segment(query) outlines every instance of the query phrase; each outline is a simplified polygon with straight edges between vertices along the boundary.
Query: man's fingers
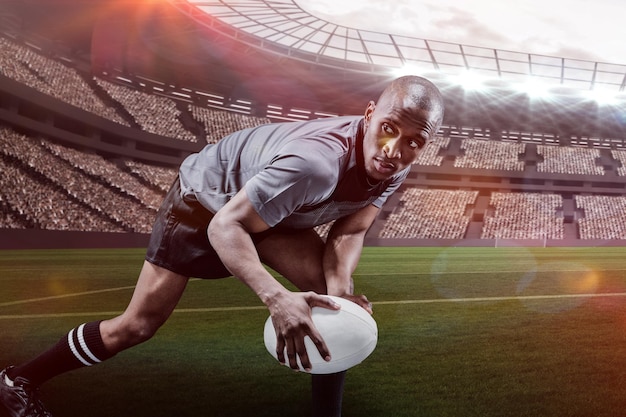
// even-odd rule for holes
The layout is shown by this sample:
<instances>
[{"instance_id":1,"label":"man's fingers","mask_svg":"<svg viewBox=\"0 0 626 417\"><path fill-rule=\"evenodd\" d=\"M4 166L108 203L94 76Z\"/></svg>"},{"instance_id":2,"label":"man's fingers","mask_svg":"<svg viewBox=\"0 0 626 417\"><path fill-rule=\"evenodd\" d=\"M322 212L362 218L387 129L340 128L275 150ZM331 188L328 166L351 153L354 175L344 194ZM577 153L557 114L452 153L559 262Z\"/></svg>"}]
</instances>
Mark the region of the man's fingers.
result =
<instances>
[{"instance_id":1,"label":"man's fingers","mask_svg":"<svg viewBox=\"0 0 626 417\"><path fill-rule=\"evenodd\" d=\"M278 332L277 334L277 341L276 348L277 358L280 363L286 363L285 360L285 347L286 347L284 338L278 335Z\"/></svg>"},{"instance_id":2,"label":"man's fingers","mask_svg":"<svg viewBox=\"0 0 626 417\"><path fill-rule=\"evenodd\" d=\"M289 339L286 344L287 350L287 357L288 363L286 363L291 369L298 370L299 368L296 355L297 353L296 348L296 344L293 339Z\"/></svg>"},{"instance_id":3,"label":"man's fingers","mask_svg":"<svg viewBox=\"0 0 626 417\"><path fill-rule=\"evenodd\" d=\"M330 361L331 357L330 351L329 350L326 344L322 338L316 330L315 333L310 336L311 341L313 342L321 356L326 362Z\"/></svg>"},{"instance_id":4,"label":"man's fingers","mask_svg":"<svg viewBox=\"0 0 626 417\"><path fill-rule=\"evenodd\" d=\"M305 339L294 338L290 338L286 340L282 338L278 338L276 351L278 361L286 365L295 370L299 370L300 366L307 372L311 370L312 366L306 346ZM328 347L317 331L311 331L308 336L315 346L322 358L326 361L330 361L331 357Z\"/></svg>"},{"instance_id":5,"label":"man's fingers","mask_svg":"<svg viewBox=\"0 0 626 417\"><path fill-rule=\"evenodd\" d=\"M296 341L297 353L303 368L306 372L311 370L311 365L307 350L303 339L298 339L300 340ZM299 369L296 364L296 367L291 369Z\"/></svg>"},{"instance_id":6,"label":"man's fingers","mask_svg":"<svg viewBox=\"0 0 626 417\"><path fill-rule=\"evenodd\" d=\"M338 310L341 309L341 305L332 300L331 298L326 296L320 295L314 293L310 293L308 299L307 297L307 301L310 307L319 307L326 308L334 310Z\"/></svg>"},{"instance_id":7,"label":"man's fingers","mask_svg":"<svg viewBox=\"0 0 626 417\"><path fill-rule=\"evenodd\" d=\"M342 298L344 298L357 304L364 309L371 315L373 314L373 306L371 302L369 301L365 295L357 295L347 294L342 296Z\"/></svg>"},{"instance_id":8,"label":"man's fingers","mask_svg":"<svg viewBox=\"0 0 626 417\"><path fill-rule=\"evenodd\" d=\"M306 371L310 371L312 367L310 357L312 346L308 352L305 342L306 337L309 337L316 349L324 360L329 361L331 356L328 347L312 321L311 310L314 307L320 307L338 311L342 306L335 302L332 298L314 293L313 291L306 293L301 293L302 299L307 302L300 304L300 316L295 320L284 320L275 322L275 329L277 338L276 351L278 361L286 365L295 370L303 369Z\"/></svg>"}]
</instances>

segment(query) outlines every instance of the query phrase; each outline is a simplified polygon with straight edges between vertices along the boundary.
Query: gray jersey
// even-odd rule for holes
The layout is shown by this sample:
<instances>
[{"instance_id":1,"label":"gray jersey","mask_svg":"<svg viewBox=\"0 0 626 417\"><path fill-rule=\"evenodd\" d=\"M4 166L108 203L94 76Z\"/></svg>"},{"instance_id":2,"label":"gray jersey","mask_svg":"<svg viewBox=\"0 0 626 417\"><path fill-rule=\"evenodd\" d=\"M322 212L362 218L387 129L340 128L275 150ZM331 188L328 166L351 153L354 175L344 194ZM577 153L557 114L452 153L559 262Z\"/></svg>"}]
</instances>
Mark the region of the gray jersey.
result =
<instances>
[{"instance_id":1,"label":"gray jersey","mask_svg":"<svg viewBox=\"0 0 626 417\"><path fill-rule=\"evenodd\" d=\"M363 116L343 116L303 122L269 124L236 132L226 137L214 145L208 145L201 151L186 158L180 169L181 192L185 198L195 199L214 214L245 185L245 192L260 216L271 227L278 225L295 228L307 228L326 223L357 211L370 204L380 207L399 186L408 174L409 168L385 182L372 186L367 183L363 163L362 147L363 135L362 130Z\"/></svg>"}]
</instances>

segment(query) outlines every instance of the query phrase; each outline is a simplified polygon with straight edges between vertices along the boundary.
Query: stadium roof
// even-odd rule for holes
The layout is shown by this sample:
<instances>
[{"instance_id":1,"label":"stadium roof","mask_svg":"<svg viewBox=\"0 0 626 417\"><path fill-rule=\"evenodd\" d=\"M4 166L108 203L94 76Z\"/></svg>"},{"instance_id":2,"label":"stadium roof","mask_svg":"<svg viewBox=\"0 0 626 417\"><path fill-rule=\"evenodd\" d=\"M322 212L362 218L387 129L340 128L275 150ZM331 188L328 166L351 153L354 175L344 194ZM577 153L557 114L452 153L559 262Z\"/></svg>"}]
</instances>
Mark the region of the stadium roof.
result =
<instances>
[{"instance_id":1,"label":"stadium roof","mask_svg":"<svg viewBox=\"0 0 626 417\"><path fill-rule=\"evenodd\" d=\"M626 86L626 65L588 61L450 43L370 31L338 25L319 18L304 10L293 0L171 0L180 8L189 3L194 8L186 8L189 14L200 17L199 12L205 13L240 31L229 34L240 41L318 64L368 72L403 71L428 75L435 73L457 76L469 72L475 77L504 80L508 82L526 82L529 77L546 84L581 90L623 92ZM251 36L241 36L242 32Z\"/></svg>"}]
</instances>

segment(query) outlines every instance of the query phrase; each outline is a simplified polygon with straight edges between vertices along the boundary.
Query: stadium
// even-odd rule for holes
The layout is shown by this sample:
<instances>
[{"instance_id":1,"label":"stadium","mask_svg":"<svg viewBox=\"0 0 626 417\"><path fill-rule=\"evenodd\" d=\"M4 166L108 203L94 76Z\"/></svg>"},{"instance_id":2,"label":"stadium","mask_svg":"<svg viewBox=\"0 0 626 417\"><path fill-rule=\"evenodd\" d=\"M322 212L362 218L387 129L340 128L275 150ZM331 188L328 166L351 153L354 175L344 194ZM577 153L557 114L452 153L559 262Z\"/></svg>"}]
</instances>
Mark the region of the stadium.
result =
<instances>
[{"instance_id":1,"label":"stadium","mask_svg":"<svg viewBox=\"0 0 626 417\"><path fill-rule=\"evenodd\" d=\"M24 340L40 343L30 328L55 335L82 316L124 307L107 291L130 291L157 210L183 158L235 130L272 122L359 114L390 80L407 70L429 78L442 90L446 103L446 117L437 137L420 155L403 187L393 196L367 234L360 288L379 304L378 322L388 332L371 361L371 369L357 367L347 407L355 415L612 415L623 409L621 386L626 366L623 343L624 245L626 239L626 119L619 96L626 86L626 66L416 39L340 26L311 15L292 0L204 1L169 0L142 2L114 1L25 0L0 2L0 245L4 292L0 290L0 328L13 345L0 355L0 363L29 355L16 347ZM301 415L306 412L306 383L259 359L267 356L254 337L266 312L251 308L245 329L234 326L228 312L234 306L258 305L258 300L233 284L219 283L226 299L194 289L164 333L171 350L160 353L158 341L101 375L90 373L89 384L107 386L106 377L124 379L126 370L139 360L142 371L123 384L131 390L134 383L157 387L155 396L126 411L134 415L251 415ZM166 384L189 384L169 368L158 365L176 357L193 375L191 386L203 386L198 395L179 394L187 406L173 405L166 398L172 387L153 382L165 373L172 379ZM51 406L72 416L95 399L84 386L79 391L82 401L67 405L61 394L88 376L81 372L64 378L48 393ZM204 387L202 368L210 369L225 358L241 361L236 351L252 351L252 372L243 365L217 367L221 388ZM367 382L372 375L391 372L383 354L397 361L414 354L433 365L412 364L380 382L381 395ZM294 386L287 398L269 400L260 376L250 377L249 373L272 376L268 391ZM515 88L530 76L550 86L549 99L536 90ZM594 90L617 93L617 101L606 103L588 97ZM121 414L114 404L108 403L89 415ZM245 335L230 345L219 336L230 331ZM204 331L197 321L215 329L208 342L199 340ZM213 353L192 351L192 345L215 345ZM112 283L103 276L118 269L125 271ZM111 394L120 403L129 402L127 391ZM232 390L241 389L251 397L242 402ZM32 270L41 277L36 289L31 288ZM398 280L386 287L378 282L389 275ZM457 75L481 75L485 81L478 88L476 79ZM195 324L184 324L190 314L199 316ZM410 349L399 340L404 338L415 342ZM61 322L48 328L47 316ZM58 258L69 264L64 270L58 266ZM397 324L405 316L413 326ZM139 359L147 353L154 361Z\"/></svg>"},{"instance_id":2,"label":"stadium","mask_svg":"<svg viewBox=\"0 0 626 417\"><path fill-rule=\"evenodd\" d=\"M187 3L153 4L128 10L79 10L70 4L53 2L50 11L42 9L40 19L49 18L54 12L99 17L86 28L66 35L66 46L51 34L29 33L34 28L47 28L31 12L4 16L4 62L2 115L6 130L48 140L38 145L60 172L69 170L109 191L113 205L135 204L146 220L125 219L120 208L99 206L64 188L61 177L44 186L64 195L73 211L96 212L102 223L87 230L147 233L164 184L149 184L150 192L125 190L123 176L139 188L146 180L145 169L174 169L184 156L207 142L216 141L230 130L278 120L292 120L361 113L364 106L394 74L389 70L413 65L435 81L445 94L447 111L440 137L421 156L402 194L398 193L367 236L376 245L446 245L455 240L474 241L476 245L495 246L495 241L526 240L525 245L576 246L619 245L626 236L623 226L624 142L625 122L618 106L604 106L576 93L581 89L606 87L618 92L623 90L625 67L451 45L385 36L397 46L396 56L385 51L384 35L339 28L327 42L346 46L351 39L372 39L359 50L346 49L345 54L314 39L297 48L270 41L297 34L296 25L323 26L292 2L279 2L285 9L283 16L267 6L252 4L224 14L224 19L212 18ZM36 209L16 196L3 196L3 211L8 229L85 231L79 224L68 224L67 216L47 220L38 218ZM560 90L544 101L512 89L512 80L530 72L555 82ZM486 91L472 91L450 81L445 71L474 68L502 79ZM14 155L5 147L5 162L27 175L47 177L45 172L23 172L25 148ZM105 159L113 173L97 172L76 162L86 160L80 152ZM161 114L148 114L136 105L150 99ZM73 156L50 146L65 146L79 153ZM243 29L227 25L228 18L239 22ZM250 34L267 31L268 39ZM316 54L302 50L316 48L324 52ZM408 224L407 230L399 230L396 224ZM54 85L54 78L63 79L62 85ZM4 184L4 189L15 189L15 184ZM268 9L266 16L254 9ZM114 237L93 239L105 242ZM52 217L53 211L40 207ZM434 217L415 216L420 212Z\"/></svg>"}]
</instances>

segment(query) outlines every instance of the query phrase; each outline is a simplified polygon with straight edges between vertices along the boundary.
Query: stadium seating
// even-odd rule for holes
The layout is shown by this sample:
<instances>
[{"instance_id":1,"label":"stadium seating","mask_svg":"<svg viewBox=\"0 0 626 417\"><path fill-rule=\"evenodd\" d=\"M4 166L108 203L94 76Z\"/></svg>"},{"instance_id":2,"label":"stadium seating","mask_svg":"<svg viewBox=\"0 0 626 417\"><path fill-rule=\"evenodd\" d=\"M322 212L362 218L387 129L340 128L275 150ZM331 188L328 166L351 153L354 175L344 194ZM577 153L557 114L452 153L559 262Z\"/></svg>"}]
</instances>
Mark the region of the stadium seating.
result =
<instances>
[{"instance_id":1,"label":"stadium seating","mask_svg":"<svg viewBox=\"0 0 626 417\"><path fill-rule=\"evenodd\" d=\"M0 228L27 228L148 233L156 210L177 173L176 167L158 166L122 158L112 161L93 152L71 148L43 138L26 136L7 127L0 127L0 167L4 175L0 180ZM464 191L420 186L418 178L401 193L398 206L391 209L376 229L379 239L460 239L464 237L472 220L479 192L467 190L480 175L475 170L509 171L514 184L534 183L536 177L526 178L526 173L557 174L550 184L560 180L567 187L585 185L584 194L596 186L590 183L610 173L615 178L626 176L626 150L557 145L556 138L551 144L472 137L469 133L462 137L441 136L426 146L415 162L417 169L428 169L420 177L455 177L464 181ZM134 84L124 85L83 73L30 47L0 36L0 73L34 89L99 116L131 128L140 129L165 137L194 142L203 139L214 144L230 132L272 122L269 118L199 106L197 100L178 101L171 97L133 88ZM494 190L481 193L482 207L472 230L483 239L563 239L565 232L562 192L535 192L539 185L529 192ZM569 188L569 215L578 239L626 239L626 197L602 195L581 195L575 188ZM315 228L324 237L331 224ZM619 178L609 191L613 193L621 187ZM457 170L448 176L448 169Z\"/></svg>"},{"instance_id":2,"label":"stadium seating","mask_svg":"<svg viewBox=\"0 0 626 417\"><path fill-rule=\"evenodd\" d=\"M619 161L620 165L616 170L619 176L626 176L626 151L622 150L612 150L611 153L612 157Z\"/></svg>"},{"instance_id":3,"label":"stadium seating","mask_svg":"<svg viewBox=\"0 0 626 417\"><path fill-rule=\"evenodd\" d=\"M564 231L563 224L563 218L557 215L557 209L562 207L562 196L553 194L523 193L510 193L494 192L491 196L490 204L493 208L493 213L485 217L482 239L562 239Z\"/></svg>"},{"instance_id":4,"label":"stadium seating","mask_svg":"<svg viewBox=\"0 0 626 417\"><path fill-rule=\"evenodd\" d=\"M172 168L156 166L134 161L126 160L124 163L131 173L135 174L144 181L149 184L164 192L167 192L177 175L178 171L176 168Z\"/></svg>"},{"instance_id":5,"label":"stadium seating","mask_svg":"<svg viewBox=\"0 0 626 417\"><path fill-rule=\"evenodd\" d=\"M471 217L465 214L466 207L474 202L477 195L477 191L438 190L410 188L404 191L400 199L400 203L389 216L383 228L379 234L380 238L407 238L430 239L459 239L463 238Z\"/></svg>"},{"instance_id":6,"label":"stadium seating","mask_svg":"<svg viewBox=\"0 0 626 417\"><path fill-rule=\"evenodd\" d=\"M112 98L122 104L127 111L133 116L135 120L141 127L145 131L163 136L175 138L194 142L197 141L197 137L185 128L179 119L181 115L181 111L177 109L176 104L172 99L136 90L101 79L97 77L96 81Z\"/></svg>"},{"instance_id":7,"label":"stadium seating","mask_svg":"<svg viewBox=\"0 0 626 417\"><path fill-rule=\"evenodd\" d=\"M443 161L443 157L438 154L440 150L448 147L450 141L450 137L437 137L436 139L430 142L422 149L418 155L418 157L414 163L417 165L422 165L441 166Z\"/></svg>"},{"instance_id":8,"label":"stadium seating","mask_svg":"<svg viewBox=\"0 0 626 417\"><path fill-rule=\"evenodd\" d=\"M125 230L113 222L91 211L52 183L42 180L35 175L8 158L4 157L0 159L0 169L3 174L0 178L0 197L2 213L0 217L0 228L36 228L52 230L98 231L121 232Z\"/></svg>"},{"instance_id":9,"label":"stadium seating","mask_svg":"<svg viewBox=\"0 0 626 417\"><path fill-rule=\"evenodd\" d=\"M626 239L626 197L622 196L601 196L579 195L574 197L577 207L584 210L585 217L579 220L579 227L580 239Z\"/></svg>"},{"instance_id":10,"label":"stadium seating","mask_svg":"<svg viewBox=\"0 0 626 417\"><path fill-rule=\"evenodd\" d=\"M255 117L231 112L212 109L189 104L188 108L194 118L202 123L206 132L206 139L207 143L216 143L225 136L238 130L254 127L262 124L271 123L268 118Z\"/></svg>"},{"instance_id":11,"label":"stadium seating","mask_svg":"<svg viewBox=\"0 0 626 417\"><path fill-rule=\"evenodd\" d=\"M34 226L26 221L22 219L11 210L10 206L5 199L1 193L0 196L0 229L26 229ZM0 162L4 171L5 164L4 161ZM2 181L2 187L8 184L4 181ZM10 168L7 168L8 173Z\"/></svg>"},{"instance_id":12,"label":"stadium seating","mask_svg":"<svg viewBox=\"0 0 626 417\"><path fill-rule=\"evenodd\" d=\"M143 184L135 177L129 173L121 170L118 166L111 162L96 154L83 152L64 146L41 140L41 144L53 154L68 162L75 168L79 169L87 174L99 179L111 186L120 190L120 191L136 198L147 207L157 210L162 202L163 195L155 191Z\"/></svg>"},{"instance_id":13,"label":"stadium seating","mask_svg":"<svg viewBox=\"0 0 626 417\"><path fill-rule=\"evenodd\" d=\"M43 55L0 36L0 73L6 76L46 94L102 117L124 125L131 125L118 114L114 108L98 97L86 81L77 71Z\"/></svg>"},{"instance_id":14,"label":"stadium seating","mask_svg":"<svg viewBox=\"0 0 626 417\"><path fill-rule=\"evenodd\" d=\"M85 205L83 210L101 213L115 223L122 226L123 230L149 233L151 226L156 210L143 204L135 197L122 193L103 183L101 179L81 170L75 169L71 164L55 155L45 147L41 145L42 140L37 140L17 133L5 128L0 128L0 152L14 161L18 161L34 175L42 178L42 182L53 184L56 188L60 188L74 200ZM24 211L29 202L25 200L17 203L16 209ZM22 188L22 194L27 195L28 188Z\"/></svg>"},{"instance_id":15,"label":"stadium seating","mask_svg":"<svg viewBox=\"0 0 626 417\"><path fill-rule=\"evenodd\" d=\"M523 171L524 167L524 162L520 160L520 154L524 152L524 148L525 144L521 143L507 142L502 142L479 139L464 139L461 145L461 149L465 151L463 155L457 157L454 163L454 167L517 171Z\"/></svg>"},{"instance_id":16,"label":"stadium seating","mask_svg":"<svg viewBox=\"0 0 626 417\"><path fill-rule=\"evenodd\" d=\"M567 147L544 145L538 145L538 152L545 160L537 165L538 172L545 172L586 175L603 175L605 170L600 166L596 165L596 159L600 157L599 149L595 149L576 147Z\"/></svg>"}]
</instances>

